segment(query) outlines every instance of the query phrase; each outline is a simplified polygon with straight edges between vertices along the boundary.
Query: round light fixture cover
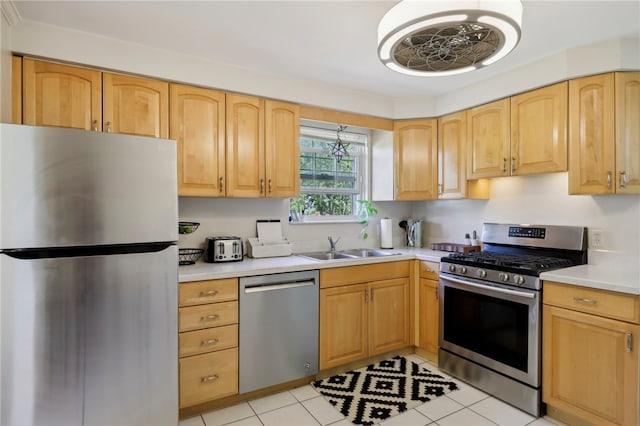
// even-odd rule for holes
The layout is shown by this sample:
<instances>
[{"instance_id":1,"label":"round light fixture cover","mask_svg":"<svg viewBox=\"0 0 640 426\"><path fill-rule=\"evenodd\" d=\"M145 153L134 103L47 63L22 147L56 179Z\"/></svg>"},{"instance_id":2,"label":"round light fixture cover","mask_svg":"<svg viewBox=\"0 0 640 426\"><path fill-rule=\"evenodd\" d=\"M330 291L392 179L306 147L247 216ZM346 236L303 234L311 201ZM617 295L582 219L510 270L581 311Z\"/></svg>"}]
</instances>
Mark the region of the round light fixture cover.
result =
<instances>
[{"instance_id":1,"label":"round light fixture cover","mask_svg":"<svg viewBox=\"0 0 640 426\"><path fill-rule=\"evenodd\" d=\"M390 69L406 74L420 76L440 76L458 74L481 68L495 62L508 54L519 42L521 33L522 7L520 0L502 0L486 1L450 0L446 1L428 0L402 0L384 15L378 26L378 53L381 61Z\"/></svg>"}]
</instances>

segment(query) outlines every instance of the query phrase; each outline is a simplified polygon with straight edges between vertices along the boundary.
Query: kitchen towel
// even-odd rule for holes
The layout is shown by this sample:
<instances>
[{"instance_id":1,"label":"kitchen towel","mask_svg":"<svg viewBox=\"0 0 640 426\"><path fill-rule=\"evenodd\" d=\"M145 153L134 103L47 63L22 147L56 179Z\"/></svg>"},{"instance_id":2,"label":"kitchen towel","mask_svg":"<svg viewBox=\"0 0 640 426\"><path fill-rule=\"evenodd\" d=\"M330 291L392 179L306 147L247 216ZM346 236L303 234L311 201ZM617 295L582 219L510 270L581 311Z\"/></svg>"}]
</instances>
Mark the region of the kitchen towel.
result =
<instances>
[{"instance_id":1,"label":"kitchen towel","mask_svg":"<svg viewBox=\"0 0 640 426\"><path fill-rule=\"evenodd\" d=\"M381 237L380 247L384 249L385 248L389 248L387 249L393 248L392 235L392 219L387 218L383 218L380 223L381 231L380 233Z\"/></svg>"}]
</instances>

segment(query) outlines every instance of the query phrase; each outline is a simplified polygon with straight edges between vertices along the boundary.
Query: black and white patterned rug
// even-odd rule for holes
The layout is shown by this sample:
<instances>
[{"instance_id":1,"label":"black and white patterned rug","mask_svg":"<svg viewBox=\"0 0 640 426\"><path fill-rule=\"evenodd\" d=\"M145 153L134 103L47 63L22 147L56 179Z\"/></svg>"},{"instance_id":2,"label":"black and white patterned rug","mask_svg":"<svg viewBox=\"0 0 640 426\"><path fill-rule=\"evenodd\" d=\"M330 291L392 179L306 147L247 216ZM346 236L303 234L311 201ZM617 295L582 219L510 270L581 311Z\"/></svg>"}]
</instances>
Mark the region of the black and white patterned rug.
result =
<instances>
[{"instance_id":1,"label":"black and white patterned rug","mask_svg":"<svg viewBox=\"0 0 640 426\"><path fill-rule=\"evenodd\" d=\"M339 375L335 375L325 379L312 382L312 386L354 424L367 425L378 423L385 419L396 415L457 389L457 385L402 356L397 356L390 359Z\"/></svg>"}]
</instances>

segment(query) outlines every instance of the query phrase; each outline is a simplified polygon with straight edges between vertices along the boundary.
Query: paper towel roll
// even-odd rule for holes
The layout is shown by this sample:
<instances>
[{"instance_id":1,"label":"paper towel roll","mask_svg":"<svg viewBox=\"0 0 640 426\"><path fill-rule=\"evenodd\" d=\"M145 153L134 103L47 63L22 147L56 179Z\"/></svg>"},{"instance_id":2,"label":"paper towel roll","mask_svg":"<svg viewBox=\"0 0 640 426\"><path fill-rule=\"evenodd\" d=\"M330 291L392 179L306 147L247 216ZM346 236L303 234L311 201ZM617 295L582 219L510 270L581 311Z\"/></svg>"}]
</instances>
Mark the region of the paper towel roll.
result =
<instances>
[{"instance_id":1,"label":"paper towel roll","mask_svg":"<svg viewBox=\"0 0 640 426\"><path fill-rule=\"evenodd\" d=\"M381 229L380 233L381 237L380 248L393 248L392 235L392 219L387 218L383 218L380 223Z\"/></svg>"}]
</instances>

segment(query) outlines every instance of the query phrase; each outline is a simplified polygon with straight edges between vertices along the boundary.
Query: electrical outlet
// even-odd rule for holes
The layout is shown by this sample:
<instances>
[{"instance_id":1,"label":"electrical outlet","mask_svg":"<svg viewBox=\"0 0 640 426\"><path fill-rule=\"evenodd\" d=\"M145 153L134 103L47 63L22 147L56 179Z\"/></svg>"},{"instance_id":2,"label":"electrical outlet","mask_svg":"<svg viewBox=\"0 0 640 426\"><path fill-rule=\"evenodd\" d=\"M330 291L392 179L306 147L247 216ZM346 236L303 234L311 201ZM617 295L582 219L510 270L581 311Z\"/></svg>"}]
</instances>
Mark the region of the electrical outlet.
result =
<instances>
[{"instance_id":1,"label":"electrical outlet","mask_svg":"<svg viewBox=\"0 0 640 426\"><path fill-rule=\"evenodd\" d=\"M604 241L603 232L602 230L591 230L591 235L590 248L595 249L602 249L604 245Z\"/></svg>"}]
</instances>

